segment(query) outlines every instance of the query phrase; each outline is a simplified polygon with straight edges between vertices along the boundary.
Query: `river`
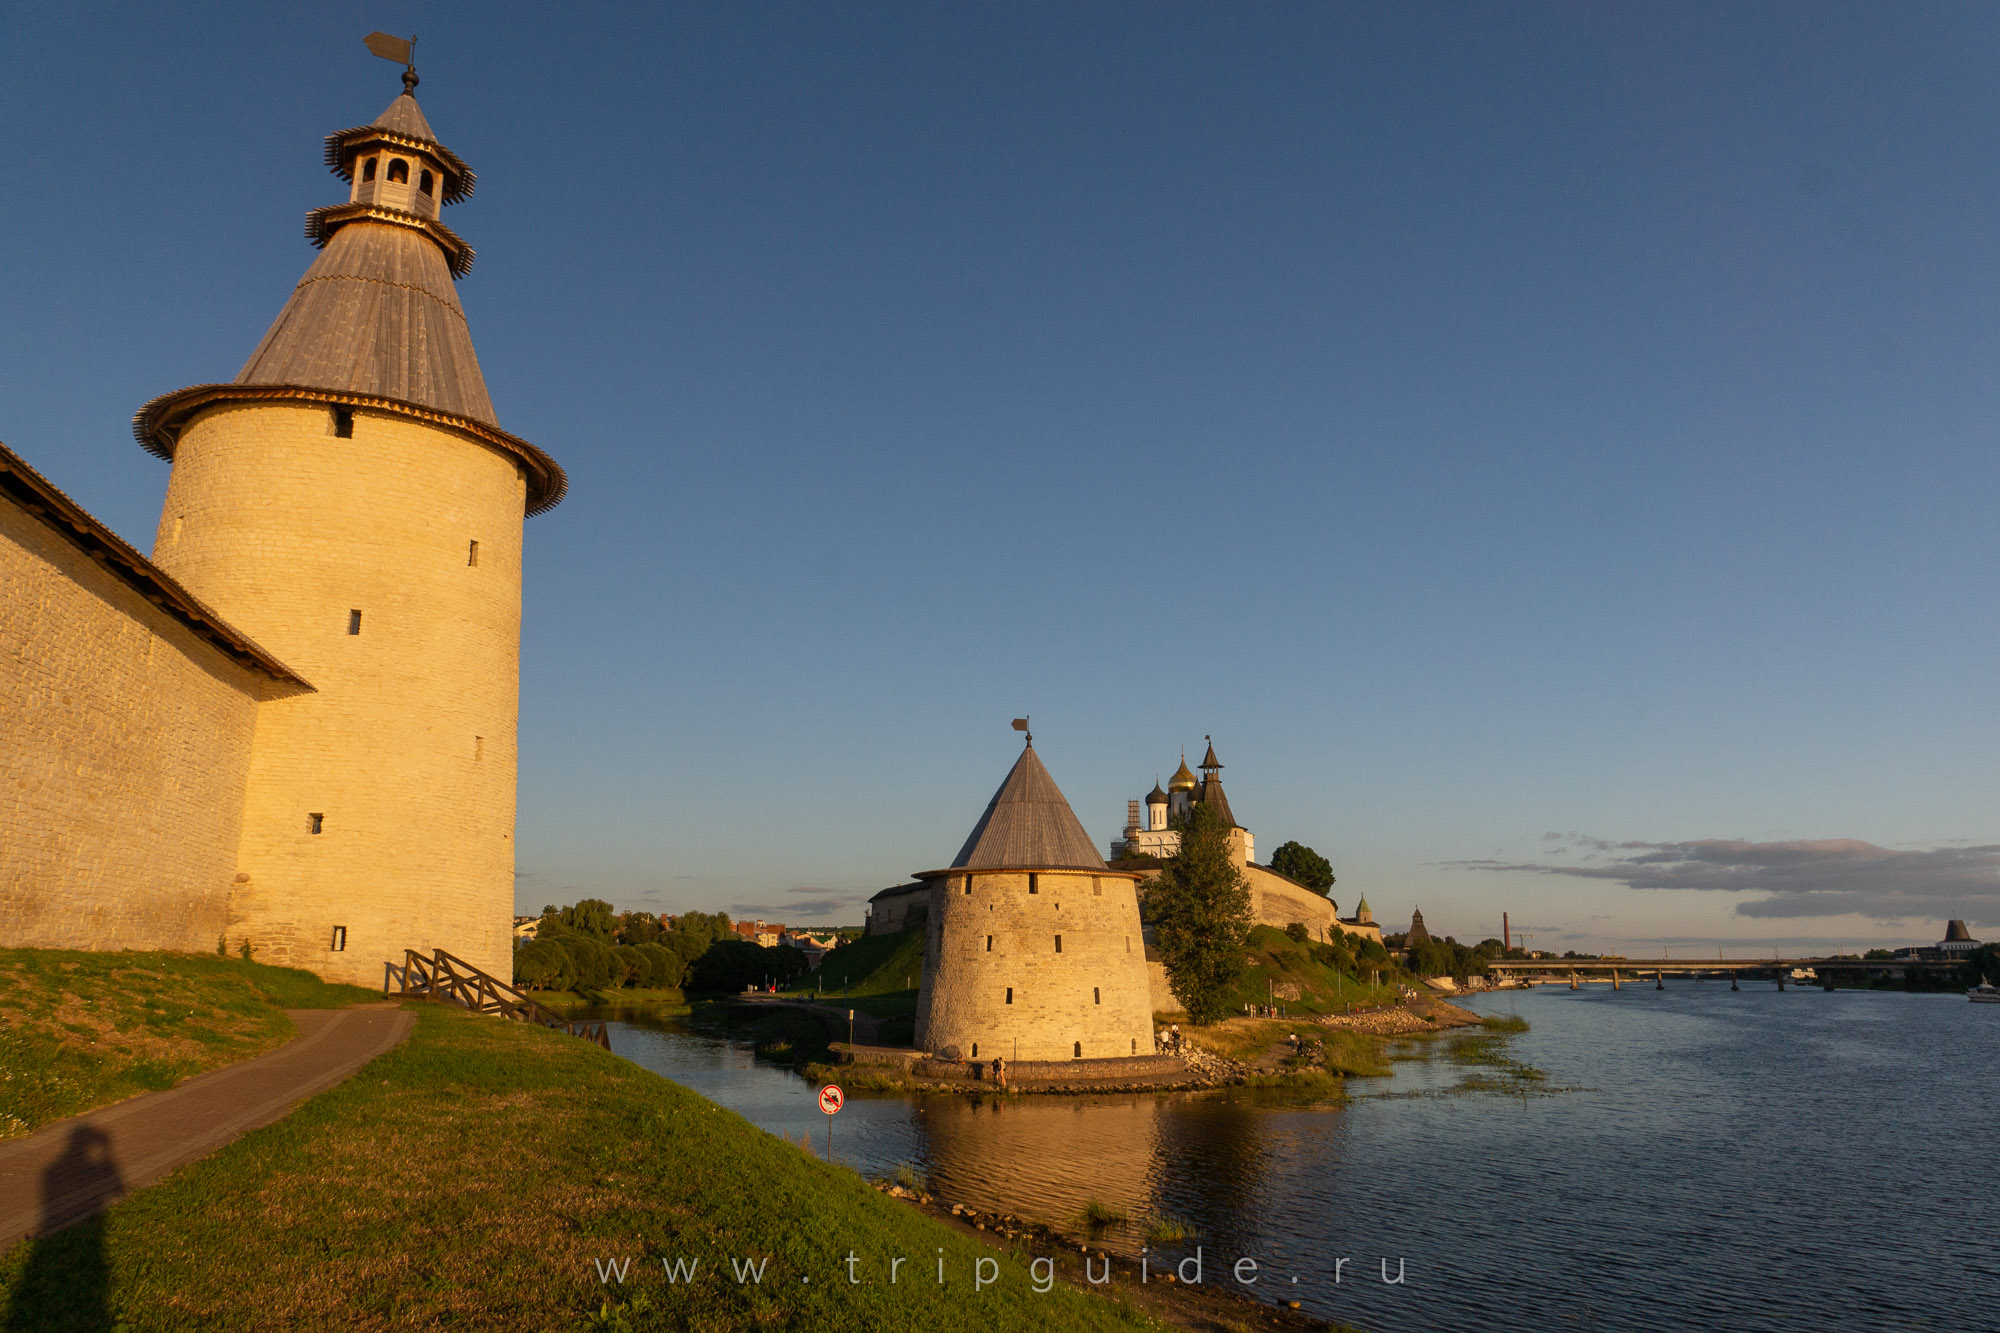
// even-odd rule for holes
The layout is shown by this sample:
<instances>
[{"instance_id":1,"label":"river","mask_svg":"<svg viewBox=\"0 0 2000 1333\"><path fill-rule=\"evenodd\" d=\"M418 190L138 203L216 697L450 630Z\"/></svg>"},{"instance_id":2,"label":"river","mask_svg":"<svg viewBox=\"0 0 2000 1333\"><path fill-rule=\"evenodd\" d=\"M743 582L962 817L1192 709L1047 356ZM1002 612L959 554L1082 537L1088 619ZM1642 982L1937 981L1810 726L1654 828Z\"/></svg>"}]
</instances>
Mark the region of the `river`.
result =
<instances>
[{"instance_id":1,"label":"river","mask_svg":"<svg viewBox=\"0 0 2000 1333\"><path fill-rule=\"evenodd\" d=\"M1071 1225L1092 1198L1135 1219L1166 1214L1189 1222L1197 1239L1165 1250L1172 1261L1202 1250L1204 1279L1227 1284L1238 1257L1258 1261L1254 1294L1383 1333L1585 1330L1967 1330L2000 1328L2000 1231L1988 1206L2000 1198L2000 1146L1993 1131L2000 1084L2000 1007L1969 1005L1963 997L1687 983L1503 992L1470 1002L1484 1013L1518 1013L1531 1029L1508 1039L1506 1055L1544 1073L1539 1083L1499 1079L1500 1091L1463 1090L1471 1069L1442 1055L1442 1042L1412 1043L1431 1057L1398 1060L1393 1078L1350 1081L1351 1101L1306 1105L1254 1092L1088 1097L851 1097L833 1125L833 1157L873 1177L912 1163L942 1199ZM614 1022L612 1049L795 1141L807 1133L823 1155L828 1127L810 1085L739 1044L668 1023ZM1140 1244L1136 1226L1107 1237L1122 1249Z\"/></svg>"}]
</instances>

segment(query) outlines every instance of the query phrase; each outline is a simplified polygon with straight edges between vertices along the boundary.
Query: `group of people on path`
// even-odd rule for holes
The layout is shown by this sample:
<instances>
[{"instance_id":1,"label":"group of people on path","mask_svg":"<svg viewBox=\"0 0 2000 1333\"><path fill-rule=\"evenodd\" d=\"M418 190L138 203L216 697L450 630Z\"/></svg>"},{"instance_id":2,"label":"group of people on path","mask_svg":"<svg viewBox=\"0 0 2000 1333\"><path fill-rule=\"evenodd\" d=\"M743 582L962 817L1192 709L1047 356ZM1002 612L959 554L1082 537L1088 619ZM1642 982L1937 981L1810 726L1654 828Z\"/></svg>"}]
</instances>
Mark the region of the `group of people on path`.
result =
<instances>
[{"instance_id":1,"label":"group of people on path","mask_svg":"<svg viewBox=\"0 0 2000 1333\"><path fill-rule=\"evenodd\" d=\"M1275 1004L1257 1005L1246 1003L1244 1007L1244 1015L1265 1018L1282 1018L1286 1016L1284 1006Z\"/></svg>"},{"instance_id":2,"label":"group of people on path","mask_svg":"<svg viewBox=\"0 0 2000 1333\"><path fill-rule=\"evenodd\" d=\"M1178 1024L1172 1024L1159 1029L1156 1035L1156 1053L1164 1054L1181 1055L1183 1048L1183 1037Z\"/></svg>"}]
</instances>

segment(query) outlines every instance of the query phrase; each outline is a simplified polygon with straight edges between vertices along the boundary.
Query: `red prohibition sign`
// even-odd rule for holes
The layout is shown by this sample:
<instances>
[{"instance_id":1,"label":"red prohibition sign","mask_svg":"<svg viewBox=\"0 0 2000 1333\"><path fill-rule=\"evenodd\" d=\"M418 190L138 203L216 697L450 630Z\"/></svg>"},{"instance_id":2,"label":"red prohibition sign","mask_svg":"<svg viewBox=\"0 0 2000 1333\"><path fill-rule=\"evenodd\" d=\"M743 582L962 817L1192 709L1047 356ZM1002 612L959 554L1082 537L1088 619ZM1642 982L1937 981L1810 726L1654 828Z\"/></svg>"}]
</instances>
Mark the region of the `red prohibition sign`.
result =
<instances>
[{"instance_id":1,"label":"red prohibition sign","mask_svg":"<svg viewBox=\"0 0 2000 1333\"><path fill-rule=\"evenodd\" d=\"M844 1104L844 1094L838 1085L830 1084L822 1087L818 1095L818 1103L821 1110L830 1116L838 1112Z\"/></svg>"}]
</instances>

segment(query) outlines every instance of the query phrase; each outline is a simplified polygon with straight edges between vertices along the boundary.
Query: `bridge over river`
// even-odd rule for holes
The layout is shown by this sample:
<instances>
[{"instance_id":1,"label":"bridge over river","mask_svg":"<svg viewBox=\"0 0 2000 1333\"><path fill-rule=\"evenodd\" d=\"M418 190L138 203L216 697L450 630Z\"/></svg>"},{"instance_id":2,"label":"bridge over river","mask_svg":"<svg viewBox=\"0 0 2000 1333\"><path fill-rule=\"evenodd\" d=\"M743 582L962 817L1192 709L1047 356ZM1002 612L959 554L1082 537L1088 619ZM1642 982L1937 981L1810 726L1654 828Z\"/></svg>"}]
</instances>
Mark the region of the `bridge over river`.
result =
<instances>
[{"instance_id":1,"label":"bridge over river","mask_svg":"<svg viewBox=\"0 0 2000 1333\"><path fill-rule=\"evenodd\" d=\"M1866 985L1872 978L1883 977L1910 983L1950 984L1962 969L1961 961L1942 959L1865 959L1816 957L1728 958L1607 958L1587 959L1490 960L1488 968L1493 977L1541 982L1568 981L1573 987L1592 982L1607 982L1616 988L1628 979L1651 979L1663 987L1666 975L1728 978L1735 989L1740 978L1775 980L1782 990L1794 970L1810 970L1814 975L1811 982L1831 991L1837 984Z\"/></svg>"}]
</instances>

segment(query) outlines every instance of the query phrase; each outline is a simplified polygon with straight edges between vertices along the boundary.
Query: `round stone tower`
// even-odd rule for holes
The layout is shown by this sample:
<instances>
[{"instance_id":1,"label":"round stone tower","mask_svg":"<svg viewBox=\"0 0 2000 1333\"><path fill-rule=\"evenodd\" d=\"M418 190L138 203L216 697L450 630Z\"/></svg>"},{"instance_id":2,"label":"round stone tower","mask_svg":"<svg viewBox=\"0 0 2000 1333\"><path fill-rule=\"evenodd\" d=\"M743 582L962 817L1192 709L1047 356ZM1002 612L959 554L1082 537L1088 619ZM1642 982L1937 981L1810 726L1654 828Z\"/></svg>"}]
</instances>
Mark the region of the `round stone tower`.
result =
<instances>
[{"instance_id":1,"label":"round stone tower","mask_svg":"<svg viewBox=\"0 0 2000 1333\"><path fill-rule=\"evenodd\" d=\"M306 234L321 252L233 383L196 386L152 401L134 417L139 443L173 463L153 559L314 687L260 704L230 914L229 947L248 941L259 960L308 968L329 978L376 985L405 948L444 948L503 978L510 976L523 519L559 502L567 479L546 453L498 428L453 283L470 269L474 251L438 220L442 208L472 194L474 173L434 136L415 100L413 71L402 93L375 122L327 137L326 164L351 186L349 201L309 213Z\"/></svg>"},{"instance_id":2,"label":"round stone tower","mask_svg":"<svg viewBox=\"0 0 2000 1333\"><path fill-rule=\"evenodd\" d=\"M1052 1060L1119 1058L1153 1054L1149 984L1133 873L1109 870L1033 748L1031 739L950 867L917 875L929 885L927 935L915 1030L917 1048L940 1053L952 1046L965 1059Z\"/></svg>"}]
</instances>

